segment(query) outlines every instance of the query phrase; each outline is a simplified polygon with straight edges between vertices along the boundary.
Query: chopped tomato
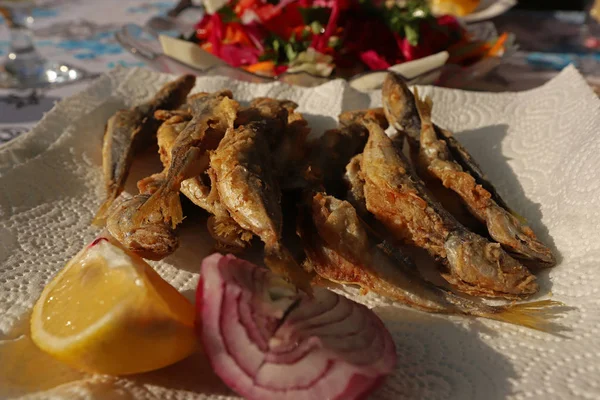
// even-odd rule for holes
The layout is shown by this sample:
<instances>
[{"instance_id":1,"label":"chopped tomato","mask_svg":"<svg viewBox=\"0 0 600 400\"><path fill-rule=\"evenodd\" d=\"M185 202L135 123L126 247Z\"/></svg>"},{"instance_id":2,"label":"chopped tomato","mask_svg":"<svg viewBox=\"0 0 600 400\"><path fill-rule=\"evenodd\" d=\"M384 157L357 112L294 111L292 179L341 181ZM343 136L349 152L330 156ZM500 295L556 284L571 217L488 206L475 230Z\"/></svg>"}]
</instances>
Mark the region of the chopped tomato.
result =
<instances>
[{"instance_id":1,"label":"chopped tomato","mask_svg":"<svg viewBox=\"0 0 600 400\"><path fill-rule=\"evenodd\" d=\"M296 4L291 4L285 7L280 12L273 6L269 4L256 11L267 30L274 33L285 40L289 40L289 39L296 28L305 26L301 15Z\"/></svg>"},{"instance_id":2,"label":"chopped tomato","mask_svg":"<svg viewBox=\"0 0 600 400\"><path fill-rule=\"evenodd\" d=\"M252 46L252 42L251 42L242 25L238 23L230 23L226 24L225 31L225 36L223 40L223 44L242 44L248 46Z\"/></svg>"}]
</instances>

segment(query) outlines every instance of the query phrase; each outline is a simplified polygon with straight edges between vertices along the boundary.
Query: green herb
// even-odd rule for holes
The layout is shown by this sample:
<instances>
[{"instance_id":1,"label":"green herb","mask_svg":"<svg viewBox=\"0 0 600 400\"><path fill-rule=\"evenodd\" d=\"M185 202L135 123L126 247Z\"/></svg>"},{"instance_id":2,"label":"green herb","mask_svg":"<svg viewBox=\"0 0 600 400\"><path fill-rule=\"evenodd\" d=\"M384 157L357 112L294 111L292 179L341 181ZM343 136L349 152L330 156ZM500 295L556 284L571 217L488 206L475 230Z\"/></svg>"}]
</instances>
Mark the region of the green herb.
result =
<instances>
[{"instance_id":1,"label":"green herb","mask_svg":"<svg viewBox=\"0 0 600 400\"><path fill-rule=\"evenodd\" d=\"M300 53L306 50L310 45L310 40L297 40L293 35L288 42L275 34L271 34L265 41L265 54L269 54L260 61L272 60L278 64L286 64L296 59Z\"/></svg>"},{"instance_id":2,"label":"green herb","mask_svg":"<svg viewBox=\"0 0 600 400\"><path fill-rule=\"evenodd\" d=\"M228 5L224 5L226 6L221 7L217 12L221 18L221 19L224 22L222 23L240 22L239 18L232 7Z\"/></svg>"},{"instance_id":3,"label":"green herb","mask_svg":"<svg viewBox=\"0 0 600 400\"><path fill-rule=\"evenodd\" d=\"M396 33L406 38L412 46L418 45L419 39L419 28L422 21L429 20L433 18L428 6L424 0L408 0L403 7L395 4L388 8L378 8L380 18L386 23L392 32ZM367 2L366 7L374 6L368 2L372 0L363 0Z\"/></svg>"},{"instance_id":4,"label":"green herb","mask_svg":"<svg viewBox=\"0 0 600 400\"><path fill-rule=\"evenodd\" d=\"M285 43L282 39L277 36L276 35L273 39L272 43L272 47L275 52L279 52L279 51Z\"/></svg>"},{"instance_id":5,"label":"green herb","mask_svg":"<svg viewBox=\"0 0 600 400\"><path fill-rule=\"evenodd\" d=\"M305 26L303 30L301 32L301 39L304 40L308 39L311 33L311 29L307 26Z\"/></svg>"},{"instance_id":6,"label":"green herb","mask_svg":"<svg viewBox=\"0 0 600 400\"><path fill-rule=\"evenodd\" d=\"M407 39L411 46L417 46L419 42L419 33L418 28L416 28L411 24L406 24L404 27L404 31L406 39Z\"/></svg>"},{"instance_id":7,"label":"green herb","mask_svg":"<svg viewBox=\"0 0 600 400\"><path fill-rule=\"evenodd\" d=\"M328 40L328 47L335 49L341 47L341 41L339 37L335 36L331 36Z\"/></svg>"},{"instance_id":8,"label":"green herb","mask_svg":"<svg viewBox=\"0 0 600 400\"><path fill-rule=\"evenodd\" d=\"M322 24L321 23L317 21L313 21L310 25L310 28L314 34L320 34L324 32L324 28Z\"/></svg>"},{"instance_id":9,"label":"green herb","mask_svg":"<svg viewBox=\"0 0 600 400\"><path fill-rule=\"evenodd\" d=\"M293 44L289 43L285 46L285 52L288 61L293 61L298 55L298 53L294 48Z\"/></svg>"}]
</instances>

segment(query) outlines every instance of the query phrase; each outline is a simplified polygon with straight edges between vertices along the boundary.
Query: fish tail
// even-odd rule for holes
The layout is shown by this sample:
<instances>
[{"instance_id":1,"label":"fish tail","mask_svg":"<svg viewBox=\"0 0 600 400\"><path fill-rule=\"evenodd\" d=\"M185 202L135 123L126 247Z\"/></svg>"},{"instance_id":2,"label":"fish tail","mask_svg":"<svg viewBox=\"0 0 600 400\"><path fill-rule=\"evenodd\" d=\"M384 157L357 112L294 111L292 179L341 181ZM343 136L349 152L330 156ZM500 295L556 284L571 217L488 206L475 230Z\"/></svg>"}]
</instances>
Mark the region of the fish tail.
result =
<instances>
[{"instance_id":1,"label":"fish tail","mask_svg":"<svg viewBox=\"0 0 600 400\"><path fill-rule=\"evenodd\" d=\"M310 275L300 266L289 252L289 251L279 244L270 246L266 246L264 258L265 263L273 272L282 276L289 281L308 294L312 296L312 289L310 283Z\"/></svg>"},{"instance_id":2,"label":"fish tail","mask_svg":"<svg viewBox=\"0 0 600 400\"><path fill-rule=\"evenodd\" d=\"M419 95L418 90L415 86L414 93L415 103L419 114L422 120L426 122L430 122L431 120L432 100L429 96L422 98Z\"/></svg>"},{"instance_id":3,"label":"fish tail","mask_svg":"<svg viewBox=\"0 0 600 400\"><path fill-rule=\"evenodd\" d=\"M517 219L521 224L525 225L529 224L528 223L527 219L513 210L511 209L507 209L507 211Z\"/></svg>"},{"instance_id":4,"label":"fish tail","mask_svg":"<svg viewBox=\"0 0 600 400\"><path fill-rule=\"evenodd\" d=\"M565 329L552 321L560 314L568 308L561 302L547 299L538 301L523 303L515 303L506 305L494 306L479 302L468 300L458 296L449 293L446 297L448 301L458 308L462 313L466 314L500 321L516 325L523 326L540 331L552 333L556 333Z\"/></svg>"},{"instance_id":5,"label":"fish tail","mask_svg":"<svg viewBox=\"0 0 600 400\"><path fill-rule=\"evenodd\" d=\"M183 214L178 191L169 191L165 194L165 186L163 185L155 191L149 199L143 204L142 204L133 217L133 224L136 226L140 226L149 215L155 212L160 212L163 216L165 222L170 221L173 229L183 220Z\"/></svg>"},{"instance_id":6,"label":"fish tail","mask_svg":"<svg viewBox=\"0 0 600 400\"><path fill-rule=\"evenodd\" d=\"M134 214L132 218L132 221L135 226L139 226L143 223L147 216L156 211L161 210L161 200L163 188L160 187L142 204Z\"/></svg>"},{"instance_id":7,"label":"fish tail","mask_svg":"<svg viewBox=\"0 0 600 400\"><path fill-rule=\"evenodd\" d=\"M110 195L100 206L92 221L92 225L100 227L104 226L106 224L106 220L108 216L108 212L115 199Z\"/></svg>"},{"instance_id":8,"label":"fish tail","mask_svg":"<svg viewBox=\"0 0 600 400\"><path fill-rule=\"evenodd\" d=\"M179 192L170 192L167 197L168 205L168 211L166 215L170 216L171 220L171 224L173 229L180 223L184 220L182 208Z\"/></svg>"},{"instance_id":9,"label":"fish tail","mask_svg":"<svg viewBox=\"0 0 600 400\"><path fill-rule=\"evenodd\" d=\"M541 300L532 302L493 307L493 313L486 313L482 316L492 319L523 326L533 329L545 332L555 332L562 328L552 321L560 311L564 310L565 306L562 302L551 300Z\"/></svg>"}]
</instances>

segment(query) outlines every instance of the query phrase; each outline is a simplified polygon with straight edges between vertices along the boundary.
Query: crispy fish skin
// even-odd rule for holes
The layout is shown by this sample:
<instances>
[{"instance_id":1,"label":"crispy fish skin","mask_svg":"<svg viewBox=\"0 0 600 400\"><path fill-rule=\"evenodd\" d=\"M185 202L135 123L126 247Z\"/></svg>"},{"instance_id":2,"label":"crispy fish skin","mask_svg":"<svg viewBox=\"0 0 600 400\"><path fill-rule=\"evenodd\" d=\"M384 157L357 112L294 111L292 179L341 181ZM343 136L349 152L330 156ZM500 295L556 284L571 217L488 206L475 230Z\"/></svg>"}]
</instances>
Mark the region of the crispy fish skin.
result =
<instances>
[{"instance_id":1,"label":"crispy fish skin","mask_svg":"<svg viewBox=\"0 0 600 400\"><path fill-rule=\"evenodd\" d=\"M385 113L390 123L400 132L406 133L412 150L418 150L418 165L431 177L440 181L444 186L458 195L461 201L473 216L485 225L491 237L498 242L515 257L525 260L538 267L551 267L557 262L550 249L538 240L532 229L512 212L466 149L455 139L451 133L432 124L431 119L431 101L423 101L413 94L403 81L393 74L389 74L384 81L382 93Z\"/></svg>"},{"instance_id":2,"label":"crispy fish skin","mask_svg":"<svg viewBox=\"0 0 600 400\"><path fill-rule=\"evenodd\" d=\"M132 197L121 195L113 204L107 214L106 227L111 235L125 247L143 258L158 261L170 255L179 247L179 237L169 224L165 223L161 214L157 212L153 213L138 226L133 223L133 216L137 211L164 182L165 174L163 171L142 179L137 182L139 193Z\"/></svg>"},{"instance_id":3,"label":"crispy fish skin","mask_svg":"<svg viewBox=\"0 0 600 400\"><path fill-rule=\"evenodd\" d=\"M199 175L208 168L208 152L215 149L223 137L227 129L233 127L239 105L232 98L232 93L226 90L210 94L205 94L194 96L188 100L191 112L193 117L176 139L171 152L171 161L164 184L143 204L134 216L134 223L139 226L145 218L153 212L160 211L167 221L174 227L181 222L183 218L179 196L180 185L185 180Z\"/></svg>"},{"instance_id":4,"label":"crispy fish skin","mask_svg":"<svg viewBox=\"0 0 600 400\"><path fill-rule=\"evenodd\" d=\"M187 125L192 117L190 114L176 111L158 110L155 116L158 120L164 120L157 133L160 159L164 167L163 171L140 180L137 185L140 193L134 197L126 199L115 204L108 213L107 226L109 232L127 248L144 258L155 260L159 260L171 254L177 249L179 242L178 236L168 223L164 221L164 216L159 212L153 212L139 225L133 224L133 216L142 205L163 185L171 163L171 150L177 138ZM220 209L237 229L242 230L229 216L223 206L218 204L218 196L211 195L211 191L197 176L182 182L181 191L196 204L210 212L216 214ZM208 227L214 229L216 222L212 219ZM228 244L234 242L233 238L229 238ZM240 240L238 235L235 239Z\"/></svg>"},{"instance_id":5,"label":"crispy fish skin","mask_svg":"<svg viewBox=\"0 0 600 400\"><path fill-rule=\"evenodd\" d=\"M200 175L184 180L181 184L180 191L196 205L212 214L208 219L207 226L210 234L217 242L217 250L236 252L248 246L253 235L239 226L231 217L226 208L221 204L216 184L216 178L212 170L207 170L207 176L210 181L207 185ZM168 170L171 160L171 152L176 139L192 118L191 114L170 113L170 117L164 121L157 133L159 152L165 171ZM160 114L166 117L166 112Z\"/></svg>"},{"instance_id":6,"label":"crispy fish skin","mask_svg":"<svg viewBox=\"0 0 600 400\"><path fill-rule=\"evenodd\" d=\"M412 244L423 248L436 257L444 261L448 268L445 278L458 289L468 294L493 297L515 298L524 297L537 292L538 286L533 275L523 266L506 254L499 245L490 242L468 231L463 227L428 194L419 178L413 172L404 156L395 149L391 140L376 122L368 120L364 122L369 131L369 138L362 157L361 170L365 180L364 191L367 208L384 226L398 238Z\"/></svg>"},{"instance_id":7,"label":"crispy fish skin","mask_svg":"<svg viewBox=\"0 0 600 400\"><path fill-rule=\"evenodd\" d=\"M387 129L389 123L386 116L383 108L374 108L370 109L356 110L350 111L346 111L342 113L338 116L338 120L341 127L363 130L365 129L362 125L362 120L366 118L371 118L378 122L383 129Z\"/></svg>"},{"instance_id":8,"label":"crispy fish skin","mask_svg":"<svg viewBox=\"0 0 600 400\"><path fill-rule=\"evenodd\" d=\"M178 115L174 115L163 122L157 133L157 138L160 158L166 173L171 163L171 152L178 136L185 128L191 119L191 115L187 118ZM214 209L213 201L209 198L211 190L199 177L193 177L182 181L180 191L193 202L200 207L212 213Z\"/></svg>"},{"instance_id":9,"label":"crispy fish skin","mask_svg":"<svg viewBox=\"0 0 600 400\"><path fill-rule=\"evenodd\" d=\"M346 167L346 171L343 178L348 188L347 199L352 205L362 216L369 212L366 208L366 199L364 193L364 187L365 181L361 171L362 154L358 154L352 158Z\"/></svg>"},{"instance_id":10,"label":"crispy fish skin","mask_svg":"<svg viewBox=\"0 0 600 400\"><path fill-rule=\"evenodd\" d=\"M132 216L142 204L144 204L151 195L142 193L132 197L126 198L121 201L119 197L114 203L109 211L106 221L106 226L111 235L121 243L126 248L143 258L153 260L160 260L173 253L179 247L179 238L168 224L164 223L162 215L156 213L149 216L141 226L134 226L132 222ZM150 190L157 186L148 183L146 187Z\"/></svg>"},{"instance_id":11,"label":"crispy fish skin","mask_svg":"<svg viewBox=\"0 0 600 400\"><path fill-rule=\"evenodd\" d=\"M312 198L310 206L312 216L301 221L300 233L306 245L309 265L321 278L337 283L357 285L365 292L372 291L395 301L426 312L470 315L502 321L544 331L551 331L557 327L550 321L553 307L563 304L548 300L522 304L502 306L490 306L478 301L463 298L426 281L415 272L415 268L407 258L396 254L392 257L385 245L376 245L374 240L368 234L356 212L350 203L322 193L316 193Z\"/></svg>"},{"instance_id":12,"label":"crispy fish skin","mask_svg":"<svg viewBox=\"0 0 600 400\"><path fill-rule=\"evenodd\" d=\"M414 272L414 266L406 266L397 261L393 262L370 239L355 210L350 203L322 193L316 193L311 201L312 221L316 232L302 231L306 240L311 240L312 244L307 244L308 261L317 274L323 278L338 283L359 285L365 291L372 291L399 302L424 311L433 312L451 312L455 308L444 300L443 291L428 287Z\"/></svg>"},{"instance_id":13,"label":"crispy fish skin","mask_svg":"<svg viewBox=\"0 0 600 400\"><path fill-rule=\"evenodd\" d=\"M448 149L453 158L462 168L473 176L479 185L480 185L491 194L492 199L501 207L510 213L516 215L498 193L493 184L488 179L481 168L464 147L453 135L450 131L439 127L434 124L434 128L438 138L445 141Z\"/></svg>"},{"instance_id":14,"label":"crispy fish skin","mask_svg":"<svg viewBox=\"0 0 600 400\"><path fill-rule=\"evenodd\" d=\"M257 235L265 244L265 262L271 269L287 278L304 290L310 291L308 275L295 261L281 241L283 220L280 202L281 194L273 175L271 155L266 131L267 125L263 122L252 122L234 129L229 128L217 148L211 155L211 168L216 176L216 183L221 201L228 210L232 218L244 229Z\"/></svg>"},{"instance_id":15,"label":"crispy fish skin","mask_svg":"<svg viewBox=\"0 0 600 400\"><path fill-rule=\"evenodd\" d=\"M298 104L289 100L282 100L265 97L259 97L251 101L250 108L245 111L246 115L238 115L237 125L254 121L264 121L268 123L268 139L273 157L273 167L278 178L285 177L292 174L298 163L305 159L307 150L306 139L310 132L308 125L302 114L296 111Z\"/></svg>"},{"instance_id":16,"label":"crispy fish skin","mask_svg":"<svg viewBox=\"0 0 600 400\"><path fill-rule=\"evenodd\" d=\"M388 121L396 130L398 135L406 134L411 147L418 147L421 126L421 122L418 114L413 113L416 109L415 100L410 90L400 77L390 72L384 80L382 87L382 97L383 109Z\"/></svg>"},{"instance_id":17,"label":"crispy fish skin","mask_svg":"<svg viewBox=\"0 0 600 400\"><path fill-rule=\"evenodd\" d=\"M418 97L418 92L415 91L415 100L421 120L421 128L419 162L422 168L432 176L440 180L445 187L458 194L471 213L480 221L485 224L491 237L516 257L534 262L539 265L549 267L555 265L555 259L551 251L539 241L530 227L520 221L495 202L491 193L477 183L474 177L466 171L454 160L447 147L446 141L439 139L431 120L431 113L432 103L430 98L423 100Z\"/></svg>"},{"instance_id":18,"label":"crispy fish skin","mask_svg":"<svg viewBox=\"0 0 600 400\"><path fill-rule=\"evenodd\" d=\"M350 159L361 152L367 142L368 132L361 122L367 116L387 127L387 122L381 108L345 112L339 115L339 128L329 130L309 144L309 149L306 164L300 169L302 176L293 183L303 188L325 185L329 191L335 191L335 186L341 186L339 177L343 175L344 170Z\"/></svg>"},{"instance_id":19,"label":"crispy fish skin","mask_svg":"<svg viewBox=\"0 0 600 400\"><path fill-rule=\"evenodd\" d=\"M266 125L258 122L253 122L235 129L229 129L217 148L211 155L211 167L216 175L216 184L223 202L232 213L233 218L243 227L253 232L267 243L272 244L279 240L282 217L279 206L280 196L270 169L270 154L265 136L261 133Z\"/></svg>"},{"instance_id":20,"label":"crispy fish skin","mask_svg":"<svg viewBox=\"0 0 600 400\"><path fill-rule=\"evenodd\" d=\"M106 213L114 199L122 192L135 152L145 143L152 140L161 122L154 118L154 112L159 109L175 109L185 102L187 95L195 84L195 77L191 75L185 75L169 83L162 87L150 101L128 110L120 110L108 120L104 135L102 151L104 180L106 189L106 199L99 209L94 220L94 224L102 224L106 217Z\"/></svg>"}]
</instances>

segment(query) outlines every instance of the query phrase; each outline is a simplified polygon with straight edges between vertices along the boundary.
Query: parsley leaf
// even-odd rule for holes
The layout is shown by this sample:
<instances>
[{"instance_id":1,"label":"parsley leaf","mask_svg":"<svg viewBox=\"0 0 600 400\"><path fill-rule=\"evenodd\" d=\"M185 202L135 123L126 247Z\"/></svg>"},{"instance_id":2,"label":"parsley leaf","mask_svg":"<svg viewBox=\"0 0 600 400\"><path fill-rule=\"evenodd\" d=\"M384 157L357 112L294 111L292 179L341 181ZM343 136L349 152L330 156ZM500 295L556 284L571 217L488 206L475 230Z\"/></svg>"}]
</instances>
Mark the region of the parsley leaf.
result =
<instances>
[{"instance_id":1,"label":"parsley leaf","mask_svg":"<svg viewBox=\"0 0 600 400\"><path fill-rule=\"evenodd\" d=\"M389 8L379 8L380 12L380 18L385 22L392 32L396 33L406 38L412 46L418 45L419 39L419 28L422 21L429 20L433 18L432 14L424 0L408 0L402 7L397 4L395 4ZM368 2L369 0L364 0Z\"/></svg>"},{"instance_id":2,"label":"parsley leaf","mask_svg":"<svg viewBox=\"0 0 600 400\"><path fill-rule=\"evenodd\" d=\"M299 54L307 49L310 45L310 40L297 40L293 35L288 42L275 34L271 34L265 41L264 45L265 47L265 52L262 57L261 61L271 60L279 64L287 64L297 58Z\"/></svg>"},{"instance_id":3,"label":"parsley leaf","mask_svg":"<svg viewBox=\"0 0 600 400\"><path fill-rule=\"evenodd\" d=\"M406 24L404 27L404 31L406 39L407 39L411 46L417 46L419 42L419 31L411 24Z\"/></svg>"}]
</instances>

